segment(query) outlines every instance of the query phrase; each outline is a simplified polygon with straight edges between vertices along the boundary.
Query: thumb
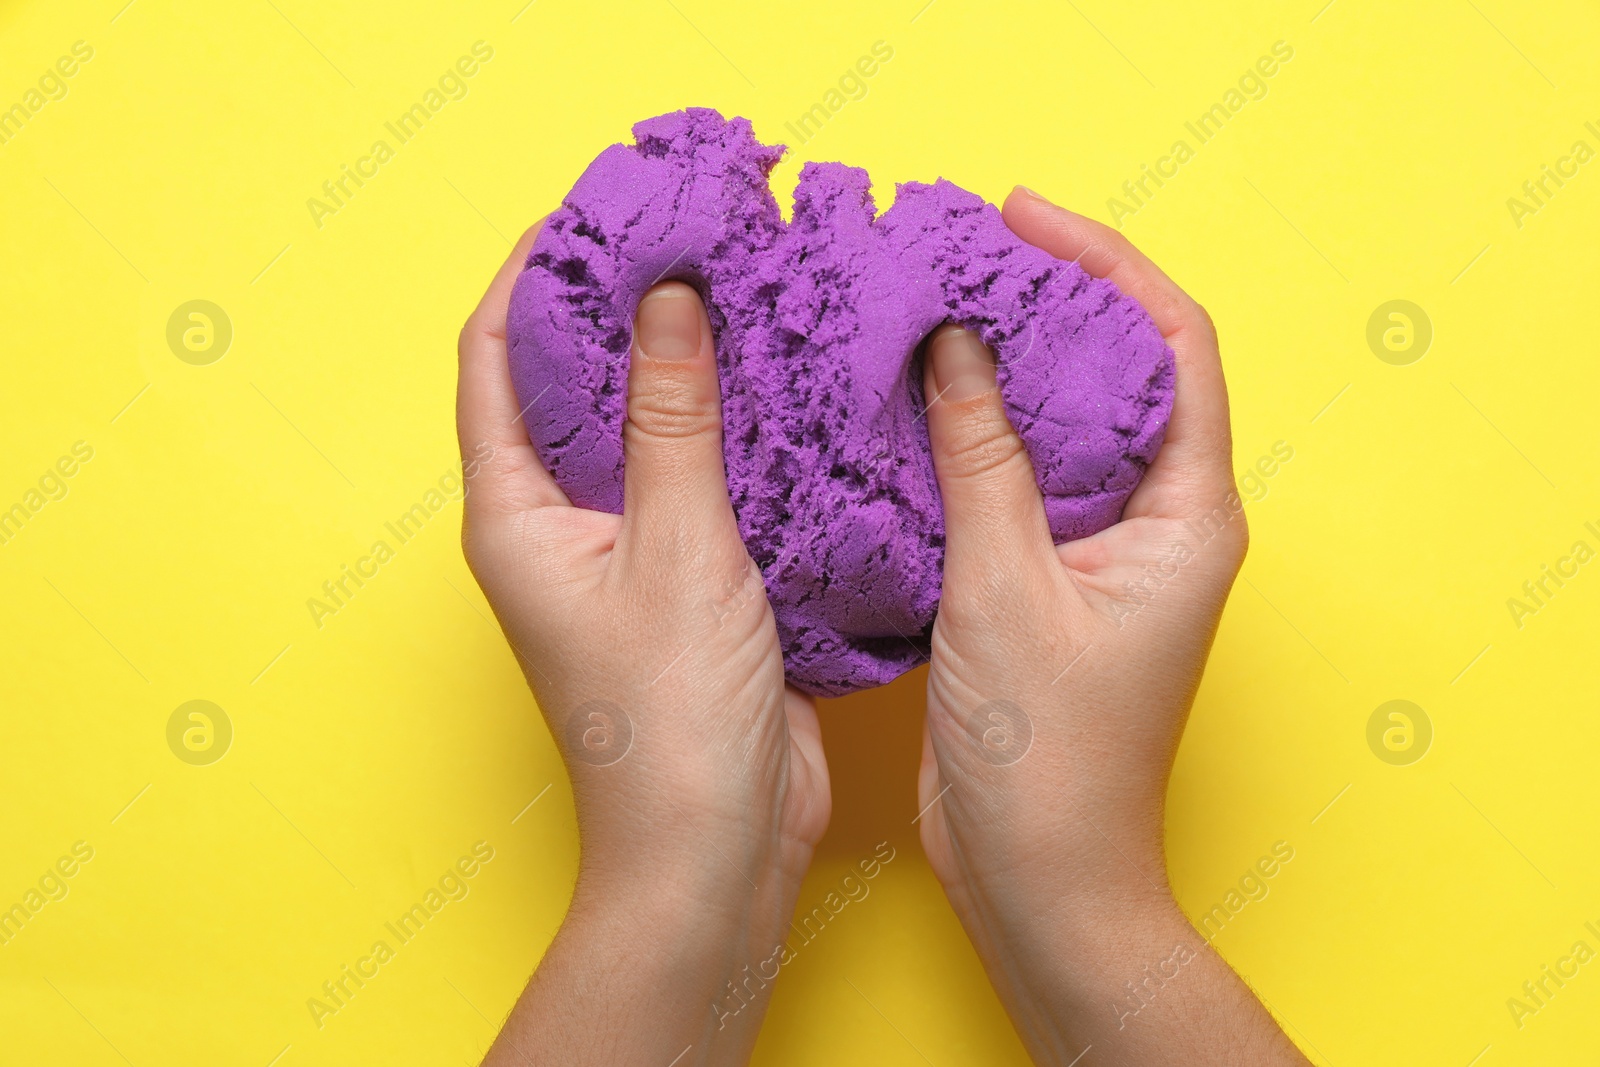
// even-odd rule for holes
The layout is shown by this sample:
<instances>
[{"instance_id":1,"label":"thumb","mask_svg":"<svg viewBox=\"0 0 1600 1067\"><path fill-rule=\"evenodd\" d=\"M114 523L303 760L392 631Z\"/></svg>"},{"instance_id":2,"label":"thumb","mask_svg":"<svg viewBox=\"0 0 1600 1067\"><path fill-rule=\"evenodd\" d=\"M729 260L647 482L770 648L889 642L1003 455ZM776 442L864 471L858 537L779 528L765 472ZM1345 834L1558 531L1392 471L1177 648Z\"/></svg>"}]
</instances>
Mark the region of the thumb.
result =
<instances>
[{"instance_id":1,"label":"thumb","mask_svg":"<svg viewBox=\"0 0 1600 1067\"><path fill-rule=\"evenodd\" d=\"M733 524L724 466L719 384L712 330L704 307L695 291L679 281L653 287L639 302L627 384L627 420L624 427L624 531L668 548L702 542Z\"/></svg>"},{"instance_id":2,"label":"thumb","mask_svg":"<svg viewBox=\"0 0 1600 1067\"><path fill-rule=\"evenodd\" d=\"M994 354L975 334L959 326L947 325L935 332L926 348L925 393L932 398L927 413L930 440L946 525L946 580L962 581L961 575L1003 560L1023 565L1052 557L1052 542L1032 464L1025 447L1007 418L997 380Z\"/></svg>"}]
</instances>

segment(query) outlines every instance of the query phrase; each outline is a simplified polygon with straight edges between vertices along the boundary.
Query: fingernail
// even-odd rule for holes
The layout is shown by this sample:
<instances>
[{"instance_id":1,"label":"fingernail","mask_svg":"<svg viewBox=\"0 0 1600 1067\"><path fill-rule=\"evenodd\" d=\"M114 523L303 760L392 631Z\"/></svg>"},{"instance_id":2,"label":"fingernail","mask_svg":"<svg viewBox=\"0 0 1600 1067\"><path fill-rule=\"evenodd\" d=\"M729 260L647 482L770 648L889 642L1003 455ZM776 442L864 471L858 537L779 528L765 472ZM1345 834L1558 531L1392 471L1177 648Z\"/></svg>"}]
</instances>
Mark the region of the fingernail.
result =
<instances>
[{"instance_id":1,"label":"fingernail","mask_svg":"<svg viewBox=\"0 0 1600 1067\"><path fill-rule=\"evenodd\" d=\"M1020 184L1015 186L1014 190L1041 203L1054 207L1055 205L1045 197L1028 187Z\"/></svg>"},{"instance_id":2,"label":"fingernail","mask_svg":"<svg viewBox=\"0 0 1600 1067\"><path fill-rule=\"evenodd\" d=\"M978 335L959 326L944 326L932 337L928 345L928 355L932 362L933 377L938 397L950 402L959 402L985 393L995 388L997 379L993 353L981 341Z\"/></svg>"},{"instance_id":3,"label":"fingernail","mask_svg":"<svg viewBox=\"0 0 1600 1067\"><path fill-rule=\"evenodd\" d=\"M637 317L636 342L641 351L653 359L664 361L681 361L689 359L699 352L701 337L701 317L696 294L686 286L673 284L653 289L645 295L639 306Z\"/></svg>"}]
</instances>

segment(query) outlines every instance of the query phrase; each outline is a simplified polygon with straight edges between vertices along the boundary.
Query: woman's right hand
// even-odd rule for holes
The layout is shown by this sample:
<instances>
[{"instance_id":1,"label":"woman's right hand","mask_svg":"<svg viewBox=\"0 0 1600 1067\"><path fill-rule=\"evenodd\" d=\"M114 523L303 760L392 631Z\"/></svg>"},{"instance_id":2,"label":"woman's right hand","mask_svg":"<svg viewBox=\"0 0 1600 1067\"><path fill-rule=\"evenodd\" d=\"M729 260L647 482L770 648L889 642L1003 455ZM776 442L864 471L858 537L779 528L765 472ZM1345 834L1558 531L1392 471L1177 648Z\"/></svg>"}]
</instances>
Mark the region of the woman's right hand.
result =
<instances>
[{"instance_id":1,"label":"woman's right hand","mask_svg":"<svg viewBox=\"0 0 1600 1067\"><path fill-rule=\"evenodd\" d=\"M919 807L924 849L1031 1053L1040 1063L1237 1065L1306 1063L1264 1009L1182 915L1167 885L1162 840L1164 797L1173 759L1228 592L1246 553L1246 523L1232 474L1227 397L1214 329L1203 309L1117 232L1019 189L1005 202L1004 220L1020 238L1115 284L1149 311L1177 358L1177 394L1164 445L1114 527L1079 541L1053 545L1028 453L1004 414L992 354L968 331L945 326L928 345L928 424L948 531L942 600L934 630Z\"/></svg>"}]
</instances>

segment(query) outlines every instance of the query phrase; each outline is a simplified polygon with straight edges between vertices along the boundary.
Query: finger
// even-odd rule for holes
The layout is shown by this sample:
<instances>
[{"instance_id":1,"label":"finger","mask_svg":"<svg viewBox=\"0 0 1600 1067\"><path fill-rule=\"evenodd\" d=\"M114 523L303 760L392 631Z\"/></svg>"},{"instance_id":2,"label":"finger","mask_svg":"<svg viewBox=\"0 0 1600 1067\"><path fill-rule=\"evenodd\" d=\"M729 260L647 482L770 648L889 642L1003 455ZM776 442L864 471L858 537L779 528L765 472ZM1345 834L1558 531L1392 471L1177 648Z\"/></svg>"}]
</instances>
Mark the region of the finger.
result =
<instances>
[{"instance_id":1,"label":"finger","mask_svg":"<svg viewBox=\"0 0 1600 1067\"><path fill-rule=\"evenodd\" d=\"M567 503L567 498L544 469L530 443L510 376L507 358L506 317L512 289L543 221L527 230L495 276L487 292L462 329L458 343L459 365L457 423L464 478L469 487L469 498L477 494L480 502L515 509Z\"/></svg>"},{"instance_id":2,"label":"finger","mask_svg":"<svg viewBox=\"0 0 1600 1067\"><path fill-rule=\"evenodd\" d=\"M1187 517L1210 510L1233 489L1228 398L1214 327L1206 311L1119 232L1101 223L1057 206L1020 186L1007 198L1002 214L1009 228L1025 241L1061 259L1077 261L1091 276L1108 279L1147 310L1176 357L1176 397L1162 449L1123 512L1125 518L1146 516Z\"/></svg>"},{"instance_id":3,"label":"finger","mask_svg":"<svg viewBox=\"0 0 1600 1067\"><path fill-rule=\"evenodd\" d=\"M946 583L959 582L976 568L988 569L992 561L1022 561L1041 558L1050 550L1051 538L1033 468L1023 443L1006 416L996 377L995 356L976 334L956 325L939 327L926 345L925 392L932 399L927 410L929 438L942 501L946 532Z\"/></svg>"},{"instance_id":4,"label":"finger","mask_svg":"<svg viewBox=\"0 0 1600 1067\"><path fill-rule=\"evenodd\" d=\"M635 322L627 386L627 418L624 428L624 538L649 540L664 535L675 544L703 542L711 535L732 528L733 519L723 460L720 392L712 329L699 295L683 282L669 282L652 288L640 302Z\"/></svg>"}]
</instances>

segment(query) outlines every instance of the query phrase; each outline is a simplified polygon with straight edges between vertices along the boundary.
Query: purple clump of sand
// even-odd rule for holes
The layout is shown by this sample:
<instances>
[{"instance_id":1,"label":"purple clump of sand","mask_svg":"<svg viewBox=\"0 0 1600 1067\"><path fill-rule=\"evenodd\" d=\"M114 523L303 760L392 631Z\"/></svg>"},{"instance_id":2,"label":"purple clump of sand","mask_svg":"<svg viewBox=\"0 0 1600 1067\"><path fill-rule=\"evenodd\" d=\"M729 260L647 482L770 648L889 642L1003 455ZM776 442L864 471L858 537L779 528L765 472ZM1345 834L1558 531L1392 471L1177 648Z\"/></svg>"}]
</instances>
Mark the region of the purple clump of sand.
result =
<instances>
[{"instance_id":1,"label":"purple clump of sand","mask_svg":"<svg viewBox=\"0 0 1600 1067\"><path fill-rule=\"evenodd\" d=\"M946 181L899 184L893 207L877 218L866 171L836 163L807 163L795 192L792 222L784 223L767 179L785 149L758 143L747 120L693 108L637 123L634 145L615 144L596 157L540 232L514 288L507 324L511 372L533 445L575 505L618 514L624 497L622 435L632 323L641 296L657 280L682 279L701 291L716 335L730 494L743 541L765 579L791 683L811 693L832 696L884 684L927 659L941 585L945 530L926 428L919 343L938 325L949 320L976 330L996 352L1004 406L1031 456L1053 537L1059 544L1112 526L1161 443L1173 399L1173 357L1146 311L1112 284L1024 243L1006 227L996 207Z\"/></svg>"}]
</instances>

